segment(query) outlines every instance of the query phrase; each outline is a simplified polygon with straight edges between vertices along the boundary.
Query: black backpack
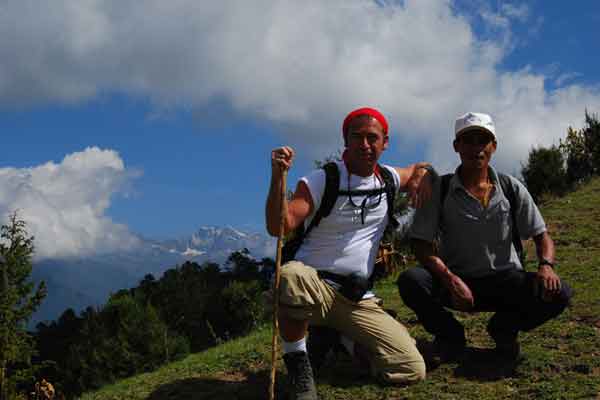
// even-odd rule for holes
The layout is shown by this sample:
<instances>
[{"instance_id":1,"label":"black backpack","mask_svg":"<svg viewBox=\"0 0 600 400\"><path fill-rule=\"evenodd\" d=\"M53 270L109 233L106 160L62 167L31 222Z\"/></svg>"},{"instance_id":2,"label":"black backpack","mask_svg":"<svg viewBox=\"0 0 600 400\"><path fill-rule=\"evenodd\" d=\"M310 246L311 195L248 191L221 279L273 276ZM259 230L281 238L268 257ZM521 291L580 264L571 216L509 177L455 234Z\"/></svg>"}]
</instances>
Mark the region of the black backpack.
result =
<instances>
[{"instance_id":1,"label":"black backpack","mask_svg":"<svg viewBox=\"0 0 600 400\"><path fill-rule=\"evenodd\" d=\"M311 222L305 230L303 223L295 229L291 238L286 241L282 249L282 262L287 262L293 260L297 251L305 238L311 231L314 227L318 226L321 220L329 215L339 195L359 195L363 196L376 195L385 192L388 206L388 224L385 231L394 229L398 226L398 222L393 216L393 206L395 198L396 186L391 172L387 168L377 165L384 184L383 188L368 190L353 190L351 191L339 190L340 184L340 175L338 167L335 162L328 162L323 167L326 176L325 187L320 206Z\"/></svg>"},{"instance_id":2,"label":"black backpack","mask_svg":"<svg viewBox=\"0 0 600 400\"><path fill-rule=\"evenodd\" d=\"M498 177L500 184L505 196L508 200L510 205L510 211L512 222L512 241L518 256L521 261L524 262L524 254L523 247L518 230L516 214L517 203L516 196L510 177L506 174L498 173ZM455 175L451 173L441 176L440 205L442 210L446 198L448 194L450 180Z\"/></svg>"}]
</instances>

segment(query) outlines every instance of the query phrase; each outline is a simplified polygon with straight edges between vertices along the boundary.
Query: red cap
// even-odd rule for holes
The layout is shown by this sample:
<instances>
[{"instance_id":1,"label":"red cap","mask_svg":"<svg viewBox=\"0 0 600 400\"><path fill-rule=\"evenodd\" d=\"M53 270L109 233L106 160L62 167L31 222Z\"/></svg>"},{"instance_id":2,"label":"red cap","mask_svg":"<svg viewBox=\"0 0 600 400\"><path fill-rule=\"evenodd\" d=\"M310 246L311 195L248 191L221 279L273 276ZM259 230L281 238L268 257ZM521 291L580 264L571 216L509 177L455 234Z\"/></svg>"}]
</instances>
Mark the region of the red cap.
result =
<instances>
[{"instance_id":1,"label":"red cap","mask_svg":"<svg viewBox=\"0 0 600 400\"><path fill-rule=\"evenodd\" d=\"M384 135L387 136L388 134L388 124L384 116L377 110L373 108L365 107L354 110L349 113L344 120L342 128L344 139L346 139L347 132L348 126L351 120L355 117L362 115L368 115L376 119L382 126Z\"/></svg>"}]
</instances>

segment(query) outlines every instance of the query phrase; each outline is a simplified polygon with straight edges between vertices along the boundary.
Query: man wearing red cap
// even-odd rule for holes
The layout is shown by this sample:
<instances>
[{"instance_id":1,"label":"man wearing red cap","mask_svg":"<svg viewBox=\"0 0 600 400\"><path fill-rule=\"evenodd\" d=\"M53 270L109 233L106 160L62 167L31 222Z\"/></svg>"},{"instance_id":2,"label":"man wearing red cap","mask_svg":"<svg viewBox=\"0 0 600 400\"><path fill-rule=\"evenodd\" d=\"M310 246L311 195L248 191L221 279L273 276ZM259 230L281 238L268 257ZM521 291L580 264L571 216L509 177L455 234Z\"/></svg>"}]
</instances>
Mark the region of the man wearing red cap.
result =
<instances>
[{"instance_id":1,"label":"man wearing red cap","mask_svg":"<svg viewBox=\"0 0 600 400\"><path fill-rule=\"evenodd\" d=\"M311 223L321 211L327 179L325 171L321 168L300 179L292 199L281 204L281 172L290 168L294 157L294 150L288 146L275 149L271 153L272 177L266 208L267 231L274 236L279 236L280 216L283 208L285 234L301 226L308 226L307 233L292 259L283 266L281 274L279 323L283 343L284 359L289 375L292 398L305 400L317 398L311 366L306 351L306 337L309 324L332 328L340 332L368 362L369 372L387 383L408 383L425 379L425 364L406 328L389 315L377 304L371 289L375 259L379 244L389 220L387 196L392 195L384 182L393 179L393 188L408 191L414 204L418 206L430 195L431 189L428 179L422 179L427 172L424 168L427 164L418 163L405 168L395 168L377 163L388 144L388 125L384 116L377 110L370 108L361 108L350 113L344 120L342 129L345 147L342 161L336 163L339 180L335 201L327 217L320 215L316 227Z\"/></svg>"}]
</instances>

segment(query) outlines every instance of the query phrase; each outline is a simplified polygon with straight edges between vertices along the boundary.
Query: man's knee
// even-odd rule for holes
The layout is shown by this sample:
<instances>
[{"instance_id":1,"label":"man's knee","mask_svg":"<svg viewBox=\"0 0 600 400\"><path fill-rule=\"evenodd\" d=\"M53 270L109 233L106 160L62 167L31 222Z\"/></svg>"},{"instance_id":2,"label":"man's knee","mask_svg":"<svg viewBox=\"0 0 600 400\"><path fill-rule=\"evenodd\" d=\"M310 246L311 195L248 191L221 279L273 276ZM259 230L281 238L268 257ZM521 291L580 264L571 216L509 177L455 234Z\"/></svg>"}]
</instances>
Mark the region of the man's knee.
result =
<instances>
[{"instance_id":1,"label":"man's knee","mask_svg":"<svg viewBox=\"0 0 600 400\"><path fill-rule=\"evenodd\" d=\"M281 272L279 294L280 315L286 317L299 320L311 319L316 309L316 305L324 303L324 284L320 281L314 268L307 266L300 262L294 261L290 261L283 266Z\"/></svg>"},{"instance_id":2,"label":"man's knee","mask_svg":"<svg viewBox=\"0 0 600 400\"><path fill-rule=\"evenodd\" d=\"M429 272L425 269L421 267L413 267L403 272L399 277L397 281L397 284L400 295L405 303L412 303L411 299L416 296L420 296L427 291L427 287L431 285L432 278Z\"/></svg>"},{"instance_id":3,"label":"man's knee","mask_svg":"<svg viewBox=\"0 0 600 400\"><path fill-rule=\"evenodd\" d=\"M566 307L570 305L573 295L573 291L571 287L567 284L561 280L561 287L560 291L553 296L551 298L549 301L543 301L544 307L554 310L559 313L563 311Z\"/></svg>"},{"instance_id":4,"label":"man's knee","mask_svg":"<svg viewBox=\"0 0 600 400\"><path fill-rule=\"evenodd\" d=\"M387 357L388 361L380 370L378 375L385 383L400 384L409 384L418 382L424 380L426 376L426 368L424 360L420 353L416 352L410 357L404 355L399 359L394 360L392 355Z\"/></svg>"},{"instance_id":5,"label":"man's knee","mask_svg":"<svg viewBox=\"0 0 600 400\"><path fill-rule=\"evenodd\" d=\"M555 300L558 304L564 308L570 305L571 300L573 296L573 291L571 287L567 284L565 282L561 281L561 289Z\"/></svg>"},{"instance_id":6,"label":"man's knee","mask_svg":"<svg viewBox=\"0 0 600 400\"><path fill-rule=\"evenodd\" d=\"M284 299L289 299L289 297L296 297L305 295L307 291L310 287L314 286L315 276L316 272L312 268L307 266L300 262L294 261L290 261L282 266L280 277L280 299L285 303ZM293 302L288 304L297 304Z\"/></svg>"},{"instance_id":7,"label":"man's knee","mask_svg":"<svg viewBox=\"0 0 600 400\"><path fill-rule=\"evenodd\" d=\"M301 263L295 261L291 261L281 266L280 279L281 282L286 282L296 280L298 276L302 276L302 274L306 266Z\"/></svg>"},{"instance_id":8,"label":"man's knee","mask_svg":"<svg viewBox=\"0 0 600 400\"><path fill-rule=\"evenodd\" d=\"M426 377L426 366L425 362L422 357L421 358L415 365L414 372L412 378L413 378L413 382L421 381L425 379Z\"/></svg>"},{"instance_id":9,"label":"man's knee","mask_svg":"<svg viewBox=\"0 0 600 400\"><path fill-rule=\"evenodd\" d=\"M301 263L292 261L285 264L281 270L279 296L280 304L284 310L289 306L294 308L301 307L305 307L314 305L314 301L311 295L307 290L308 285L306 283L306 267ZM303 319L296 315L292 315L292 318Z\"/></svg>"},{"instance_id":10,"label":"man's knee","mask_svg":"<svg viewBox=\"0 0 600 400\"><path fill-rule=\"evenodd\" d=\"M416 358L410 363L409 368L410 373L407 377L406 381L410 383L424 380L426 377L426 366L423 358L419 353L419 357Z\"/></svg>"},{"instance_id":11,"label":"man's knee","mask_svg":"<svg viewBox=\"0 0 600 400\"><path fill-rule=\"evenodd\" d=\"M400 274L396 282L400 291L406 290L410 290L414 287L419 285L420 279L420 272L418 267L414 267L406 270Z\"/></svg>"}]
</instances>

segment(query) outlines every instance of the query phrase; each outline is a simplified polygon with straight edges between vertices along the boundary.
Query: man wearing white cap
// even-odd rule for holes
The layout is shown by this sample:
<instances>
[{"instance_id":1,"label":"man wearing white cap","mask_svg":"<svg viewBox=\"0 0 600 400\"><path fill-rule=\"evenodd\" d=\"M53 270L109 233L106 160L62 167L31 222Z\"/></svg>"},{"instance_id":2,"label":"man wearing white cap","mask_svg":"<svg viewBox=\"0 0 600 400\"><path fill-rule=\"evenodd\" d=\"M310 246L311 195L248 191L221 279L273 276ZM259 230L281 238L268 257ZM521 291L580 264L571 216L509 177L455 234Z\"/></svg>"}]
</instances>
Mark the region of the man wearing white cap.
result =
<instances>
[{"instance_id":1,"label":"man wearing white cap","mask_svg":"<svg viewBox=\"0 0 600 400\"><path fill-rule=\"evenodd\" d=\"M528 331L559 315L568 304L572 294L570 289L554 272L555 258L554 244L547 231L545 223L529 192L516 178L496 172L489 164L497 146L497 136L492 118L488 114L468 113L456 119L453 146L461 161L456 171L437 180L433 190L432 200L417 210L410 234L420 266L406 271L397 279L400 295L407 306L414 310L426 330L435 336L434 347L443 361L453 360L461 356L466 345L464 329L448 308L464 311L496 311L489 321L487 330L495 342L498 356L509 361L516 361L520 352L518 337L519 331ZM520 259L521 239L534 238L539 266L537 272L524 272Z\"/></svg>"}]
</instances>

